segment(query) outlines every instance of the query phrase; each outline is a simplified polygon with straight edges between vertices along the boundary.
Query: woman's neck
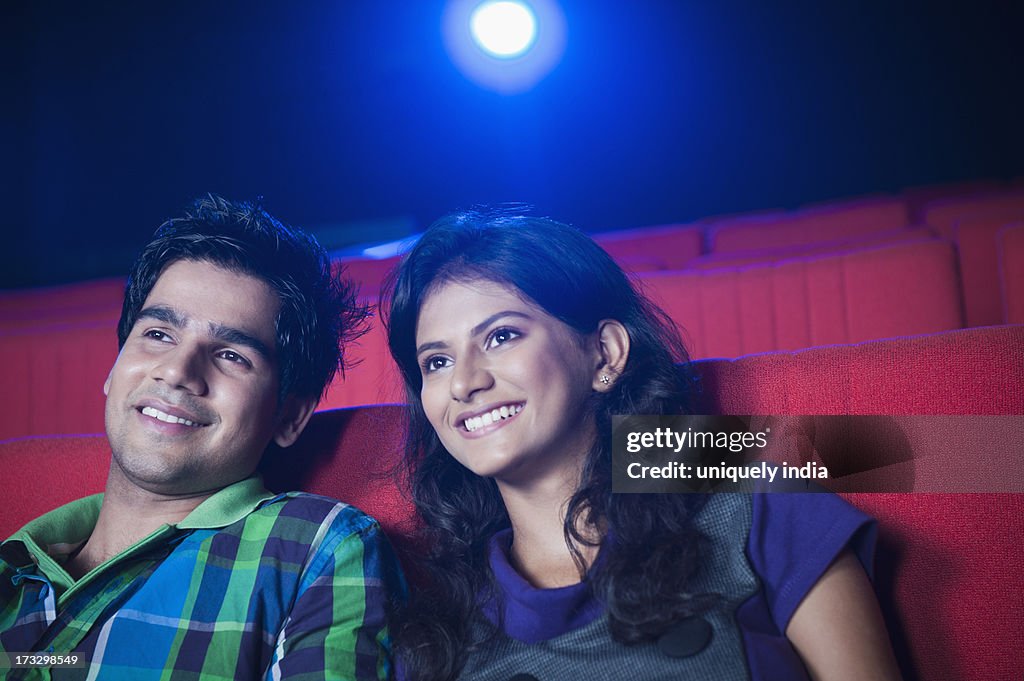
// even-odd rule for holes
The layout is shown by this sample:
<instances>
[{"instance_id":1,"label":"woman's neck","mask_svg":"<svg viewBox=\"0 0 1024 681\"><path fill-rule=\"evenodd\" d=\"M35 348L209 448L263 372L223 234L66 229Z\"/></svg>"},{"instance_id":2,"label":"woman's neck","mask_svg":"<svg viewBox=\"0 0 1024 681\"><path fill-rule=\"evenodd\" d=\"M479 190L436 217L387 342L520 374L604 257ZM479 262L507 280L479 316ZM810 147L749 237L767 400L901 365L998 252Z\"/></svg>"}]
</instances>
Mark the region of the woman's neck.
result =
<instances>
[{"instance_id":1,"label":"woman's neck","mask_svg":"<svg viewBox=\"0 0 1024 681\"><path fill-rule=\"evenodd\" d=\"M580 570L565 539L564 528L567 507L575 488L575 484L552 483L525 489L499 486L511 523L513 538L509 558L511 564L524 579L537 588L555 588L575 584L581 581ZM599 547L576 543L576 547L582 557L584 570L591 565L597 554ZM594 529L590 534L598 535Z\"/></svg>"}]
</instances>

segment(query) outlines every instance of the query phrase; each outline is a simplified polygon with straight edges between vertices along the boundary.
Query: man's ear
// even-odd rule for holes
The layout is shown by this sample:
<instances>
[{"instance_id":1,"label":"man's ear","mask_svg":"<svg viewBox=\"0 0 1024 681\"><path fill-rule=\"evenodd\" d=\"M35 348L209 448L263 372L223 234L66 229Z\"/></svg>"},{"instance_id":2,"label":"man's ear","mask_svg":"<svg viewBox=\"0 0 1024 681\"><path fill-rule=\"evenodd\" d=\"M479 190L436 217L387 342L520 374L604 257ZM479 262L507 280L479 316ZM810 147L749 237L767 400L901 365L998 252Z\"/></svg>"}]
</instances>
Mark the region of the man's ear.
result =
<instances>
[{"instance_id":1,"label":"man's ear","mask_svg":"<svg viewBox=\"0 0 1024 681\"><path fill-rule=\"evenodd\" d=\"M109 392L111 384L112 379L113 367L108 374L104 382L103 387L103 392L105 396L109 396Z\"/></svg>"},{"instance_id":2,"label":"man's ear","mask_svg":"<svg viewBox=\"0 0 1024 681\"><path fill-rule=\"evenodd\" d=\"M630 340L628 332L622 323L613 319L599 321L597 336L599 347L600 359L593 378L593 389L600 392L607 392L624 370L629 356L630 348Z\"/></svg>"},{"instance_id":3,"label":"man's ear","mask_svg":"<svg viewBox=\"0 0 1024 681\"><path fill-rule=\"evenodd\" d=\"M290 446L296 441L308 422L316 407L319 400L315 398L301 398L294 396L288 396L285 401L277 417L277 427L274 434L273 439L276 444L283 448Z\"/></svg>"}]
</instances>

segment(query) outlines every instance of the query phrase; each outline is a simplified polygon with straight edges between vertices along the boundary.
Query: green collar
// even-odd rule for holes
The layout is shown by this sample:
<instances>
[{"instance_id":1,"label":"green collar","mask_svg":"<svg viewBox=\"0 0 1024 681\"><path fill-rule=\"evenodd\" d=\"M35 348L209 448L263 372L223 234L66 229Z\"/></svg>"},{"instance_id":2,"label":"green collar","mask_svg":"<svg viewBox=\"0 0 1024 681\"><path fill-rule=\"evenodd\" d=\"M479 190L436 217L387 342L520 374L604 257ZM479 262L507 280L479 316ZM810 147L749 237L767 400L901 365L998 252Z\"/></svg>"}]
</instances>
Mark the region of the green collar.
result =
<instances>
[{"instance_id":1,"label":"green collar","mask_svg":"<svg viewBox=\"0 0 1024 681\"><path fill-rule=\"evenodd\" d=\"M7 541L21 541L39 564L50 563L54 558L59 563L91 535L97 521L104 494L97 494L71 502L28 523ZM227 526L243 518L256 509L264 502L277 496L265 489L260 476L254 475L222 489L205 500L174 527L181 529L213 529Z\"/></svg>"}]
</instances>

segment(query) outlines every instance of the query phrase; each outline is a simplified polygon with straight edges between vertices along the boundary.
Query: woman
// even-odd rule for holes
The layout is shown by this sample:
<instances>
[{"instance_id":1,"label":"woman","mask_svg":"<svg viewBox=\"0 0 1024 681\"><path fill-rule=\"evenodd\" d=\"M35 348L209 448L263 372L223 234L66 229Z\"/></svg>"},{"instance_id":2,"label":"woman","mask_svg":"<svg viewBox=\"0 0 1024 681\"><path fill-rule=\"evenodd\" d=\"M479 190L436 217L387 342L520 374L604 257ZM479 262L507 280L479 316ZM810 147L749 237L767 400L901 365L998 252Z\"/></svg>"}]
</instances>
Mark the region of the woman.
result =
<instances>
[{"instance_id":1,"label":"woman","mask_svg":"<svg viewBox=\"0 0 1024 681\"><path fill-rule=\"evenodd\" d=\"M875 528L868 518L832 495L742 494L612 494L611 489L611 414L683 414L690 387L674 363L687 359L670 321L635 291L627 277L603 250L578 230L549 220L494 213L467 212L447 217L432 226L400 264L386 309L390 348L407 384L411 430L405 461L414 500L428 533L425 586L415 592L396 642L403 676L410 679L621 678L887 679L899 676L863 564L870 565Z\"/></svg>"}]
</instances>

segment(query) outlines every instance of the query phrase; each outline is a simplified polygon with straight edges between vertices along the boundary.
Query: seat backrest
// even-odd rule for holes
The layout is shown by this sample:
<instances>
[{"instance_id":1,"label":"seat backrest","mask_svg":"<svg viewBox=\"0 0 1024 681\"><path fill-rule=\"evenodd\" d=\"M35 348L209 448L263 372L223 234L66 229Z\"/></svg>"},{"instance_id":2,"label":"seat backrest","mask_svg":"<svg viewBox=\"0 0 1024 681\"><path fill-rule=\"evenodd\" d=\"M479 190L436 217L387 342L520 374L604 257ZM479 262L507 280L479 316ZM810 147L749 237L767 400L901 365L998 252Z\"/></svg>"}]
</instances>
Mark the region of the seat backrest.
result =
<instances>
[{"instance_id":1,"label":"seat backrest","mask_svg":"<svg viewBox=\"0 0 1024 681\"><path fill-rule=\"evenodd\" d=\"M796 258L832 255L883 245L934 238L930 229L918 227L852 236L834 241L825 241L773 249L734 251L710 253L690 261L685 269L714 269L775 263Z\"/></svg>"},{"instance_id":2,"label":"seat backrest","mask_svg":"<svg viewBox=\"0 0 1024 681\"><path fill-rule=\"evenodd\" d=\"M943 199L927 205L923 211L923 222L935 229L940 236L952 238L956 223L960 220L999 217L1011 217L1015 214L1019 214L1024 206L1024 192L1020 189L1008 189L1010 190L959 198Z\"/></svg>"},{"instance_id":3,"label":"seat backrest","mask_svg":"<svg viewBox=\"0 0 1024 681\"><path fill-rule=\"evenodd\" d=\"M969 217L958 220L954 225L954 239L957 250L964 300L966 321L967 326L983 326L1003 323L1003 296L1000 288L999 259L997 235L1003 227L1014 222L1024 219L1024 203L1017 209L997 212L987 217Z\"/></svg>"},{"instance_id":4,"label":"seat backrest","mask_svg":"<svg viewBox=\"0 0 1024 681\"><path fill-rule=\"evenodd\" d=\"M846 239L856 235L865 235L902 228L910 224L905 200L899 197L888 197L821 205L759 220L724 223L712 226L709 235L709 253L721 253L739 251L784 249L804 245Z\"/></svg>"},{"instance_id":5,"label":"seat backrest","mask_svg":"<svg viewBox=\"0 0 1024 681\"><path fill-rule=\"evenodd\" d=\"M0 334L0 354L5 368L0 374L0 392L5 395L4 409L0 411L0 439L14 437L55 433L94 433L103 431L104 403L103 384L117 356L116 321L89 324L71 324Z\"/></svg>"},{"instance_id":6,"label":"seat backrest","mask_svg":"<svg viewBox=\"0 0 1024 681\"><path fill-rule=\"evenodd\" d=\"M1019 673L1019 643L1023 640L1024 570L1024 494L848 494L846 498L879 519L881 550L877 569L878 585L889 628L906 677L930 681L953 679L1001 681ZM924 336L693 363L691 369L701 387L697 406L701 412L731 414L892 414L1024 414L1024 325L961 330ZM398 457L404 430L402 406L372 406L317 413L293 448L269 452L261 468L271 489L301 489L343 498L378 518L403 553L417 550L409 538L415 523L411 506L388 473ZM102 488L111 452L103 436L30 438L0 442L0 475L6 502L0 505L0 535L6 536L33 517L60 504ZM969 462L972 452L956 451L957 443L947 443L944 455L958 454ZM986 442L978 442L976 454L983 459Z\"/></svg>"},{"instance_id":7,"label":"seat backrest","mask_svg":"<svg viewBox=\"0 0 1024 681\"><path fill-rule=\"evenodd\" d=\"M877 574L881 602L906 678L940 681L951 679L998 681L1019 673L1020 642L1024 640L1024 579L1024 548L1019 541L1024 531L1024 494L846 494L847 499L880 521L880 547ZM750 356L732 360L706 360L693 365L702 389L697 410L701 413L752 414L844 414L889 415L931 414L1024 415L1024 325L968 329L918 337ZM944 444L925 437L927 444L911 440L910 447L917 455L936 456L967 465L990 457L989 442L974 442L970 452L952 439ZM954 465L948 475L958 475Z\"/></svg>"},{"instance_id":8,"label":"seat backrest","mask_svg":"<svg viewBox=\"0 0 1024 681\"><path fill-rule=\"evenodd\" d=\"M829 256L797 258L777 263L742 268L643 274L637 280L677 324L687 340L693 358L733 357L745 354L935 332L962 327L960 291L953 249L947 241L923 240Z\"/></svg>"},{"instance_id":9,"label":"seat backrest","mask_svg":"<svg viewBox=\"0 0 1024 681\"><path fill-rule=\"evenodd\" d=\"M596 233L591 237L627 270L638 271L653 269L676 269L685 267L688 262L702 253L703 247L703 230L699 227L690 225L678 224L636 228L611 232Z\"/></svg>"},{"instance_id":10,"label":"seat backrest","mask_svg":"<svg viewBox=\"0 0 1024 681\"><path fill-rule=\"evenodd\" d=\"M1002 298L1004 305L1003 321L1008 324L1024 324L1024 222L1004 227L998 235L999 269Z\"/></svg>"}]
</instances>

